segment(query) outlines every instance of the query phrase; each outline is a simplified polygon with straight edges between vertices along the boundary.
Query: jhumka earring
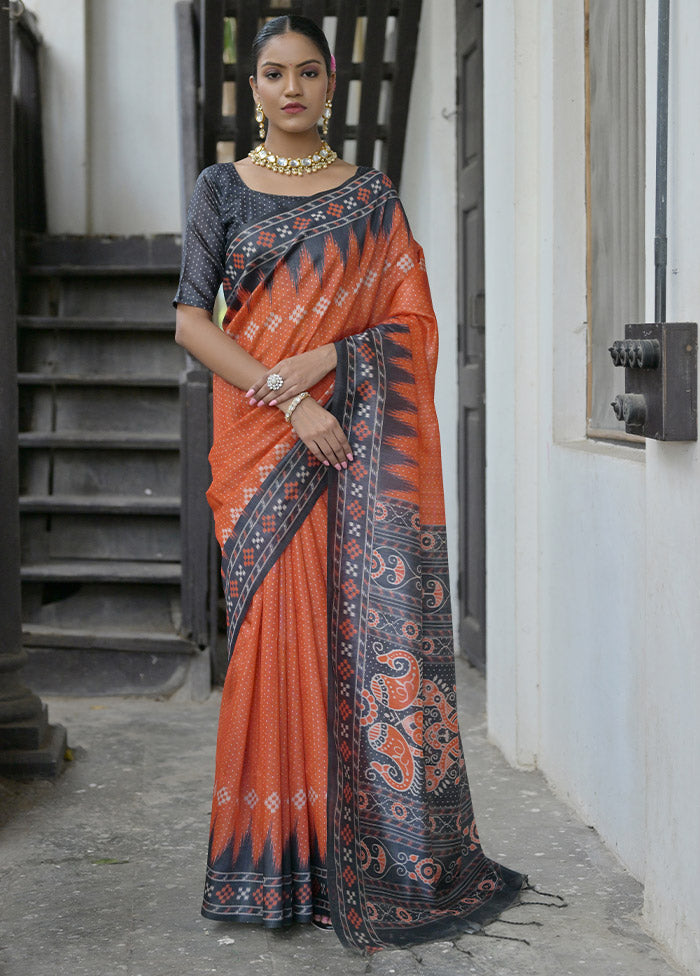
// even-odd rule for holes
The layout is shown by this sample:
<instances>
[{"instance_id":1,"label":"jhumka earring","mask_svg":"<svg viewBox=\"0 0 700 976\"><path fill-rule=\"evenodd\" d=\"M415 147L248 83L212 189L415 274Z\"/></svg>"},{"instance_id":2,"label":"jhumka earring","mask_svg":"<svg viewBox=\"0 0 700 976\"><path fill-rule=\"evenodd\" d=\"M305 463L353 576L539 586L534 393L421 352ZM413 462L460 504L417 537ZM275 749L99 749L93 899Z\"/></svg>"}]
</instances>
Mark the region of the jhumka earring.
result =
<instances>
[{"instance_id":1,"label":"jhumka earring","mask_svg":"<svg viewBox=\"0 0 700 976\"><path fill-rule=\"evenodd\" d=\"M256 122L258 123L260 139L264 141L265 137L265 117L261 103L257 103L256 107L255 116Z\"/></svg>"},{"instance_id":2,"label":"jhumka earring","mask_svg":"<svg viewBox=\"0 0 700 976\"><path fill-rule=\"evenodd\" d=\"M326 138L328 134L328 127L332 112L332 103L330 99L328 99L325 104L325 107L322 114L322 129L323 137Z\"/></svg>"}]
</instances>

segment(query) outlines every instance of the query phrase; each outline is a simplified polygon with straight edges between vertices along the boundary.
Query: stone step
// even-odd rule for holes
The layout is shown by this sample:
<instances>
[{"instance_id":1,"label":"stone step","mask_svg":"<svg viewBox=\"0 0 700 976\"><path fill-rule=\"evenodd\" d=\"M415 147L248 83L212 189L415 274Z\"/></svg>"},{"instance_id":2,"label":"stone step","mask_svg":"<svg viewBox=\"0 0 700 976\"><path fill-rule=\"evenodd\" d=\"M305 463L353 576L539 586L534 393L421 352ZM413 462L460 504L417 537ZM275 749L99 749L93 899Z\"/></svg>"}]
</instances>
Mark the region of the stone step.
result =
<instances>
[{"instance_id":1,"label":"stone step","mask_svg":"<svg viewBox=\"0 0 700 976\"><path fill-rule=\"evenodd\" d=\"M53 382L54 377L68 377L74 386L74 376L83 378L79 386L89 385L92 389L95 383L107 382L118 376L117 387L132 386L131 378L146 377L147 389L153 385L148 378L156 377L170 385L179 379L186 366L186 358L182 349L174 340L172 333L159 332L107 331L94 332L82 331L34 330L22 334L18 352L18 372L22 375L48 377Z\"/></svg>"},{"instance_id":2,"label":"stone step","mask_svg":"<svg viewBox=\"0 0 700 976\"><path fill-rule=\"evenodd\" d=\"M29 235L22 241L20 266L22 274L37 272L41 274L102 273L179 275L182 243L179 235L167 234L131 235L106 237L75 235Z\"/></svg>"},{"instance_id":3,"label":"stone step","mask_svg":"<svg viewBox=\"0 0 700 976\"><path fill-rule=\"evenodd\" d=\"M174 332L175 322L174 318L150 319L111 318L20 315L17 319L18 328L30 330L88 331L109 332L161 332L170 333Z\"/></svg>"},{"instance_id":4,"label":"stone step","mask_svg":"<svg viewBox=\"0 0 700 976\"><path fill-rule=\"evenodd\" d=\"M34 564L26 564L21 567L21 577L23 581L40 582L96 582L174 584L179 584L181 580L181 564L177 562L163 562L140 560L72 560L68 559Z\"/></svg>"},{"instance_id":5,"label":"stone step","mask_svg":"<svg viewBox=\"0 0 700 976\"><path fill-rule=\"evenodd\" d=\"M180 511L180 498L171 496L121 495L106 494L94 496L76 494L72 495L27 495L19 497L20 512L43 513L98 514L140 515L178 515Z\"/></svg>"},{"instance_id":6,"label":"stone step","mask_svg":"<svg viewBox=\"0 0 700 976\"><path fill-rule=\"evenodd\" d=\"M20 448L93 449L143 450L176 451L180 446L180 435L147 432L111 431L26 431L19 434L19 444Z\"/></svg>"},{"instance_id":7,"label":"stone step","mask_svg":"<svg viewBox=\"0 0 700 976\"><path fill-rule=\"evenodd\" d=\"M34 264L21 270L24 277L50 277L71 278L120 277L131 278L159 276L177 278L180 272L180 265L168 264L139 267L128 265L100 265L72 264L48 264L44 265Z\"/></svg>"},{"instance_id":8,"label":"stone step","mask_svg":"<svg viewBox=\"0 0 700 976\"><path fill-rule=\"evenodd\" d=\"M198 650L192 642L174 632L165 632L112 628L87 629L76 627L61 627L24 622L22 630L23 645L30 648L41 647L66 648L80 650L130 651L159 654L165 653L194 654Z\"/></svg>"},{"instance_id":9,"label":"stone step","mask_svg":"<svg viewBox=\"0 0 700 976\"><path fill-rule=\"evenodd\" d=\"M86 375L80 374L18 373L18 384L25 386L48 386L113 387L127 387L148 388L179 387L179 376L169 376L144 375L96 374Z\"/></svg>"}]
</instances>

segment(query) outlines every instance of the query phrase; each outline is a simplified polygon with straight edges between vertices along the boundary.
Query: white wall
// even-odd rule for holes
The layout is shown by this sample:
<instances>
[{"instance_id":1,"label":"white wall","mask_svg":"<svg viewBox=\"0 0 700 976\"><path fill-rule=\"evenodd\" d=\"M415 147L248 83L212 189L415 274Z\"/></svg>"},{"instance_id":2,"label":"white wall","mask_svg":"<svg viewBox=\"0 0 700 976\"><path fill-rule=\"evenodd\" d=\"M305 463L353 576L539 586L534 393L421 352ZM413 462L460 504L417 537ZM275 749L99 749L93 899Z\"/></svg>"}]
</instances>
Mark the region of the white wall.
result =
<instances>
[{"instance_id":1,"label":"white wall","mask_svg":"<svg viewBox=\"0 0 700 976\"><path fill-rule=\"evenodd\" d=\"M86 0L31 0L30 9L37 15L44 43L41 64L43 125L48 219L48 230L53 233L84 233L88 225L87 179L88 175L86 57Z\"/></svg>"},{"instance_id":2,"label":"white wall","mask_svg":"<svg viewBox=\"0 0 700 976\"><path fill-rule=\"evenodd\" d=\"M454 4L443 0L424 0L410 104L401 186L401 196L414 235L424 249L433 302L439 327L440 347L436 387L436 404L441 433L447 528L453 608L457 606L458 548L457 441L457 275L456 122L454 111L456 54Z\"/></svg>"},{"instance_id":3,"label":"white wall","mask_svg":"<svg viewBox=\"0 0 700 976\"><path fill-rule=\"evenodd\" d=\"M645 913L654 931L669 942L676 954L694 972L700 972L700 832L697 815L700 810L700 656L700 507L697 500L700 481L700 451L697 444L649 444L647 464L645 619L646 628L644 721L648 736L646 810L649 848L645 890ZM695 41L700 33L700 5L691 3L671 4L669 148L669 260L667 315L669 321L697 321L700 317L700 230L696 216L700 213L700 189L697 178L700 155L700 135L697 124L697 93L700 88L700 69ZM647 33L647 60L654 64L656 39L653 29ZM648 25L653 28L657 4L648 2ZM653 149L653 129L648 142L647 164L651 172ZM652 211L651 185L647 210ZM650 293L647 315L653 314ZM651 246L651 221L646 235ZM648 104L654 100L653 88L648 95Z\"/></svg>"},{"instance_id":4,"label":"white wall","mask_svg":"<svg viewBox=\"0 0 700 976\"><path fill-rule=\"evenodd\" d=\"M648 444L646 450L586 441L585 156L583 4L576 0L502 0L485 6L485 143L487 376L488 701L490 734L514 763L539 766L556 789L593 825L645 887L645 915L654 933L695 973L700 959L700 837L696 814L700 806L700 709L700 658L696 647L700 630L700 516L696 498L700 461L697 445ZM676 4L672 16L671 126L669 319L697 321L700 299L697 166L700 142L694 117L700 70L691 40L700 31L700 11L690 4ZM648 0L647 173L654 173L655 1ZM647 180L647 214L653 216L654 180ZM647 315L653 318L653 291L647 288ZM652 254L653 225L647 227L647 254Z\"/></svg>"},{"instance_id":5,"label":"white wall","mask_svg":"<svg viewBox=\"0 0 700 976\"><path fill-rule=\"evenodd\" d=\"M486 358L487 638L488 704L491 735L511 761L530 766L536 761L539 718L534 694L538 686L538 509L537 490L541 435L538 429L537 380L540 371L537 250L539 230L536 195L531 188L537 182L539 121L537 97L538 69L536 58L537 8L529 12L530 5L503 3L484 7L484 123Z\"/></svg>"},{"instance_id":6,"label":"white wall","mask_svg":"<svg viewBox=\"0 0 700 976\"><path fill-rule=\"evenodd\" d=\"M58 233L132 234L180 231L174 12L174 0L89 0L32 0L31 9L37 14L45 45L42 82L49 232Z\"/></svg>"},{"instance_id":7,"label":"white wall","mask_svg":"<svg viewBox=\"0 0 700 976\"><path fill-rule=\"evenodd\" d=\"M179 160L174 12L174 0L93 0L90 4L89 77L90 81L89 135L91 232L113 234L176 232L180 229Z\"/></svg>"}]
</instances>

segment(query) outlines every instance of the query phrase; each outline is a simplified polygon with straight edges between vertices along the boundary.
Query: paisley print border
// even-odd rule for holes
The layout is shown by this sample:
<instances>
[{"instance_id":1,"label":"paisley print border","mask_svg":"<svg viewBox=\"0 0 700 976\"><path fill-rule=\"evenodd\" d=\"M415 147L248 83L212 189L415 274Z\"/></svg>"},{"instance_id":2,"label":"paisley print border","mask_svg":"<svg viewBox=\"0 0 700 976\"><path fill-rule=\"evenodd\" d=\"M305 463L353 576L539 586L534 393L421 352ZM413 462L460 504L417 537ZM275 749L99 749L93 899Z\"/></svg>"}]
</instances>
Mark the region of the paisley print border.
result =
<instances>
[{"instance_id":1,"label":"paisley print border","mask_svg":"<svg viewBox=\"0 0 700 976\"><path fill-rule=\"evenodd\" d=\"M445 526L422 525L418 504L396 489L398 426L404 441L410 406L401 390L410 353L404 344L406 327L386 324L340 342L335 394L356 460L347 471L330 477L328 554L329 696L328 887L334 928L343 943L366 952L443 937L492 910L497 913L516 897L524 878L488 859L481 849L473 813L457 718Z\"/></svg>"}]
</instances>

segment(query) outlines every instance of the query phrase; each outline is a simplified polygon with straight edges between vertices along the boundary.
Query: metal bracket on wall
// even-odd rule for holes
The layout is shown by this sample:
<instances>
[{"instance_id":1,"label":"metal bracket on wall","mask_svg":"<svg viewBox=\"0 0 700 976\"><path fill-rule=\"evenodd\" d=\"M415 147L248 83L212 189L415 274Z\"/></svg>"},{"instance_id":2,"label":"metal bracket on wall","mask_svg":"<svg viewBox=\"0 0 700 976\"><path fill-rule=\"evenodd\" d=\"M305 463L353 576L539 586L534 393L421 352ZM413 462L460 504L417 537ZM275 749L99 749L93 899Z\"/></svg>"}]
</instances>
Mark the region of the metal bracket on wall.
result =
<instances>
[{"instance_id":1,"label":"metal bracket on wall","mask_svg":"<svg viewBox=\"0 0 700 976\"><path fill-rule=\"evenodd\" d=\"M617 396L611 405L619 421L625 422L627 432L665 441L697 441L697 365L698 327L696 323L657 323L653 324L631 324L625 326L625 340L615 340L609 349L614 365L625 368L625 394Z\"/></svg>"}]
</instances>

